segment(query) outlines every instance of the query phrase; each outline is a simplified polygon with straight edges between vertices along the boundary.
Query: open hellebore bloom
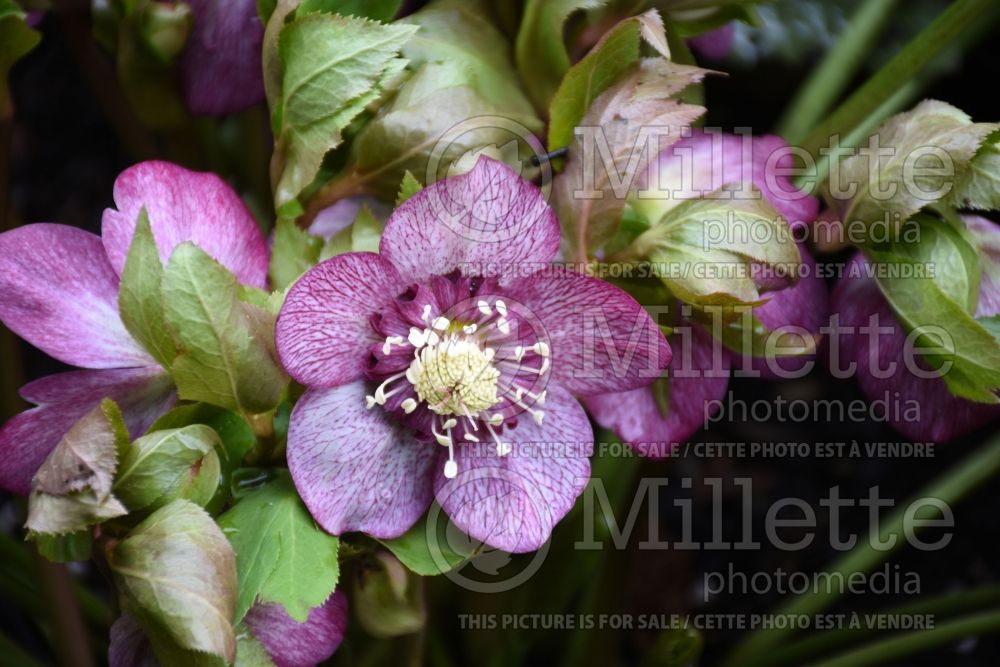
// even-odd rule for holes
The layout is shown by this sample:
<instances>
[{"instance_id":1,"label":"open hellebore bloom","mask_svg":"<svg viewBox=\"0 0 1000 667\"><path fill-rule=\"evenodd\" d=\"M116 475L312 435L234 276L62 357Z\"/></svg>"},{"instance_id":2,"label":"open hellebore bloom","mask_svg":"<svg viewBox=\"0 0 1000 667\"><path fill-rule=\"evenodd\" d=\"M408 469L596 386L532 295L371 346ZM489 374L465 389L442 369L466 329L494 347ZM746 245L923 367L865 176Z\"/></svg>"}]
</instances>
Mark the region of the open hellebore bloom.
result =
<instances>
[{"instance_id":1,"label":"open hellebore bloom","mask_svg":"<svg viewBox=\"0 0 1000 667\"><path fill-rule=\"evenodd\" d=\"M194 114L219 115L239 111L263 100L265 96L261 58L263 31L255 0L230 0L224 3L213 0L188 0L194 20L180 63L181 82L186 106Z\"/></svg>"},{"instance_id":2,"label":"open hellebore bloom","mask_svg":"<svg viewBox=\"0 0 1000 667\"><path fill-rule=\"evenodd\" d=\"M676 143L651 164L642 189L654 196L644 195L634 203L636 210L653 223L682 201L701 197L731 183L750 182L798 234L816 217L819 201L795 188L783 171L791 166L792 158L783 139L775 136L751 137L694 130L691 136ZM740 356L721 350L722 343L698 323L685 321L678 326L685 332L669 339L676 355L669 371L668 407L665 413L652 390L645 388L585 398L586 405L600 425L614 430L646 456L667 457L674 443L682 442L706 423L706 407L719 404L727 389L730 361L741 363ZM766 293L767 303L753 308L753 315L770 331L785 330L818 340L829 311L827 289L804 243L799 243L803 272L797 284ZM796 372L816 355L766 358L749 357L749 366L764 377L773 378Z\"/></svg>"},{"instance_id":3,"label":"open hellebore bloom","mask_svg":"<svg viewBox=\"0 0 1000 667\"><path fill-rule=\"evenodd\" d=\"M869 261L859 252L851 259L832 293L833 311L840 315L837 323L840 360L833 361L842 368L855 363L857 380L863 393L871 400L884 405L886 421L905 436L922 441L941 442L950 440L975 430L1000 416L1000 406L976 402L952 395L942 377L935 375L921 359L908 362L906 351L907 330L897 318L875 280L866 269ZM1000 227L986 219L966 215L965 220L974 236L980 241L980 252L990 255L993 266L1000 266ZM992 317L1000 314L1000 286L993 271L983 270L976 317Z\"/></svg>"},{"instance_id":4,"label":"open hellebore bloom","mask_svg":"<svg viewBox=\"0 0 1000 667\"><path fill-rule=\"evenodd\" d=\"M156 161L137 164L118 175L113 191L117 208L104 211L101 237L66 225L43 223L31 224L0 234L0 321L25 340L61 362L86 369L56 374L31 382L21 389L22 397L38 406L13 417L0 430L0 488L25 495L29 492L31 478L66 431L105 397L117 402L133 437L138 436L177 400L170 376L127 331L118 311L119 283L140 211L145 206L161 260L165 262L176 245L190 240L231 269L244 284L265 286L268 256L264 239L252 217L236 193L217 176L192 172L171 164Z\"/></svg>"},{"instance_id":5,"label":"open hellebore bloom","mask_svg":"<svg viewBox=\"0 0 1000 667\"><path fill-rule=\"evenodd\" d=\"M319 264L294 284L278 317L276 340L281 361L291 376L309 388L294 408L288 434L288 464L298 491L317 522L332 534L359 530L379 538L395 538L413 525L435 497L457 526L475 538L509 552L529 551L541 546L587 482L594 437L586 415L573 396L646 386L670 361L670 349L653 321L629 295L602 281L548 267L559 247L559 225L538 189L498 162L481 157L470 173L442 180L411 197L389 217L378 253L345 253Z\"/></svg>"}]
</instances>

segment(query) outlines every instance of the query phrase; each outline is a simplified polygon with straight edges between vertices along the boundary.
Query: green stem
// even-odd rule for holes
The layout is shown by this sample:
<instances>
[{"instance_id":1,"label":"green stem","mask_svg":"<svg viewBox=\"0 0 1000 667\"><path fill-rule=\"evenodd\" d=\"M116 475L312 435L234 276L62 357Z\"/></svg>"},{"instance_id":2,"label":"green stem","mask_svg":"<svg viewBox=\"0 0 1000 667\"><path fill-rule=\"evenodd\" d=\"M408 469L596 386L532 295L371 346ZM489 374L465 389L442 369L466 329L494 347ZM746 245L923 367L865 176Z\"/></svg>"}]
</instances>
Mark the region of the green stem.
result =
<instances>
[{"instance_id":1,"label":"green stem","mask_svg":"<svg viewBox=\"0 0 1000 667\"><path fill-rule=\"evenodd\" d=\"M980 484L988 480L1000 471L1000 436L984 447L975 451L920 491L913 499L899 506L883 520L878 522L878 543L885 544L890 537L895 537L893 545L884 549L877 549L872 545L873 539L866 540L834 562L829 572L841 575L845 580L853 573L867 573L874 569L903 545L904 521L908 506L917 499L936 498L948 506L956 504ZM763 655L782 642L794 630L786 627L758 631L735 648L726 661L725 665L743 665L752 656ZM831 589L795 597L776 610L776 615L811 616L829 607L841 596L839 591ZM916 530L920 525L910 527Z\"/></svg>"},{"instance_id":2,"label":"green stem","mask_svg":"<svg viewBox=\"0 0 1000 667\"><path fill-rule=\"evenodd\" d=\"M864 667L870 665L882 665L925 650L956 642L971 636L1000 632L1000 609L952 620L934 628L903 633L849 652L828 660L812 664L811 667Z\"/></svg>"},{"instance_id":3,"label":"green stem","mask_svg":"<svg viewBox=\"0 0 1000 667\"><path fill-rule=\"evenodd\" d=\"M763 656L753 656L741 667L754 667L765 664L769 667L778 667L791 664L802 664L808 658L841 648L879 632L876 628L843 628L813 635ZM988 607L1000 606L1000 586L991 586L985 588L927 598L879 611L878 615L897 616L934 615L935 621L959 613L973 611Z\"/></svg>"},{"instance_id":4,"label":"green stem","mask_svg":"<svg viewBox=\"0 0 1000 667\"><path fill-rule=\"evenodd\" d=\"M887 64L863 85L806 137L802 144L803 148L814 156L818 154L818 149L827 144L832 136L838 134L847 134L926 66L966 28L984 13L994 7L994 0L956 0L929 25L912 40Z\"/></svg>"},{"instance_id":5,"label":"green stem","mask_svg":"<svg viewBox=\"0 0 1000 667\"><path fill-rule=\"evenodd\" d=\"M778 123L776 132L793 145L802 141L810 129L816 126L841 94L854 76L896 7L898 0L866 0L855 11L842 35L800 89Z\"/></svg>"}]
</instances>

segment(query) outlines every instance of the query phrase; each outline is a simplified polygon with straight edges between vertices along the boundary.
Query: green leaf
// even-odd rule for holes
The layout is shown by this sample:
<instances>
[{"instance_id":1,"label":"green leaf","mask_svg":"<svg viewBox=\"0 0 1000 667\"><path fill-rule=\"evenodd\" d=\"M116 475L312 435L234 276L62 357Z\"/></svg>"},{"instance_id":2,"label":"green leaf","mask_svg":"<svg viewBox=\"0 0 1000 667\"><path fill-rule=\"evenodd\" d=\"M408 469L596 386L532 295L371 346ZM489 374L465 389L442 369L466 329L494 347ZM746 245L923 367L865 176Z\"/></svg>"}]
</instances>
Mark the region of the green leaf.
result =
<instances>
[{"instance_id":1,"label":"green leaf","mask_svg":"<svg viewBox=\"0 0 1000 667\"><path fill-rule=\"evenodd\" d=\"M122 608L136 617L153 643L154 649L163 664L174 664L165 659L169 654L168 642L182 649L212 654L232 663L236 656L236 641L231 621L235 605L237 585L236 566L232 548L220 529L203 509L186 500L176 500L154 512L129 533L121 542L110 546L106 555L119 595Z\"/></svg>"},{"instance_id":2,"label":"green leaf","mask_svg":"<svg viewBox=\"0 0 1000 667\"><path fill-rule=\"evenodd\" d=\"M280 208L297 197L318 174L324 155L342 142L342 130L368 105L380 97L386 84L402 70L406 62L397 57L400 48L416 31L415 27L401 24L387 25L363 19L325 14L306 14L281 28L278 47L282 68L281 96L273 109L276 131L276 144L273 164L276 168L275 207Z\"/></svg>"},{"instance_id":3,"label":"green leaf","mask_svg":"<svg viewBox=\"0 0 1000 667\"><path fill-rule=\"evenodd\" d=\"M661 58L653 58L632 65L626 75L597 98L579 124L590 130L574 139L564 170L553 182L555 207L563 227L564 240L570 250L567 258L583 262L613 238L624 213L627 196L635 189L635 181L652 157L650 145L662 151L681 138L682 128L688 126L704 112L704 108L679 102L675 98L686 86L701 80L708 71L695 67L676 64Z\"/></svg>"},{"instance_id":4,"label":"green leaf","mask_svg":"<svg viewBox=\"0 0 1000 667\"><path fill-rule=\"evenodd\" d=\"M532 140L534 148L526 148L525 157L539 147L531 134L541 132L543 125L520 86L509 57L510 45L492 22L482 2L462 0L438 0L400 21L419 26L419 32L403 46L402 55L409 60L409 76L389 102L361 129L351 146L350 163L343 176L326 186L310 204L310 209L323 208L324 198L333 196L346 185L353 191L366 191L389 201L396 196L406 171L410 170L426 185L448 175L449 168L465 154L487 145L503 145L515 139L523 149Z\"/></svg>"},{"instance_id":5,"label":"green leaf","mask_svg":"<svg viewBox=\"0 0 1000 667\"><path fill-rule=\"evenodd\" d=\"M289 476L283 475L268 485L243 497L218 521L235 549L240 586L235 617L238 622L256 601L280 603L290 616L300 622L306 620L311 609L321 605L333 591L339 578L338 548L339 539L319 529L299 498Z\"/></svg>"},{"instance_id":6,"label":"green leaf","mask_svg":"<svg viewBox=\"0 0 1000 667\"><path fill-rule=\"evenodd\" d=\"M547 109L563 77L570 68L570 60L564 40L563 29L568 17L576 11L594 9L604 4L606 0L527 0L516 41L515 55L518 71L532 100L538 109Z\"/></svg>"},{"instance_id":7,"label":"green leaf","mask_svg":"<svg viewBox=\"0 0 1000 667\"><path fill-rule=\"evenodd\" d=\"M754 279L753 266L758 264L780 269L790 276L796 276L801 257L789 225L750 184L742 184L731 199L725 197L731 190L725 187L703 198L686 200L667 212L664 217L637 238L626 252L631 256L649 259L653 263L665 285L680 299L696 305L729 305L759 303L762 298Z\"/></svg>"},{"instance_id":8,"label":"green leaf","mask_svg":"<svg viewBox=\"0 0 1000 667\"><path fill-rule=\"evenodd\" d=\"M237 636L236 658L235 667L274 667L274 663L270 656L259 640L254 637L249 629L244 626L239 626Z\"/></svg>"},{"instance_id":9,"label":"green leaf","mask_svg":"<svg viewBox=\"0 0 1000 667\"><path fill-rule=\"evenodd\" d=\"M220 474L220 462L215 450L221 443L218 434L208 426L197 424L181 428L156 431L138 439L125 451L114 487L115 494L132 510L144 509L151 506L158 507L179 498L187 499L201 506L205 506L215 493Z\"/></svg>"},{"instance_id":10,"label":"green leaf","mask_svg":"<svg viewBox=\"0 0 1000 667\"><path fill-rule=\"evenodd\" d=\"M12 115L13 109L7 84L8 75L11 68L17 61L36 46L41 40L40 33L28 26L25 20L27 14L12 0L0 0L0 120L9 119Z\"/></svg>"},{"instance_id":11,"label":"green leaf","mask_svg":"<svg viewBox=\"0 0 1000 667\"><path fill-rule=\"evenodd\" d=\"M443 527L440 522L431 523L429 516L444 516L440 509L430 512L400 537L387 540L379 540L407 569L421 576L434 576L454 569L474 555L474 550L468 548L472 539L461 534L449 521Z\"/></svg>"},{"instance_id":12,"label":"green leaf","mask_svg":"<svg viewBox=\"0 0 1000 667\"><path fill-rule=\"evenodd\" d=\"M378 551L365 560L364 567L358 569L358 576L354 578L350 598L354 614L361 626L370 634L381 639L415 633L426 623L427 615L421 578L409 572L395 557L384 551Z\"/></svg>"},{"instance_id":13,"label":"green leaf","mask_svg":"<svg viewBox=\"0 0 1000 667\"><path fill-rule=\"evenodd\" d=\"M221 461L224 470L230 471L239 466L246 454L250 452L257 443L253 430L243 418L234 412L204 403L196 403L175 408L158 418L149 429L149 433L170 429L178 429L193 425L202 424L212 427L222 442Z\"/></svg>"},{"instance_id":14,"label":"green leaf","mask_svg":"<svg viewBox=\"0 0 1000 667\"><path fill-rule=\"evenodd\" d=\"M670 57L662 21L657 10L649 10L643 14L623 20L607 31L589 53L566 73L553 97L549 112L550 121L548 139L549 150L553 150L570 144L574 137L574 130L591 106L595 98L605 91L640 58L640 42L644 39L666 58Z\"/></svg>"},{"instance_id":15,"label":"green leaf","mask_svg":"<svg viewBox=\"0 0 1000 667\"><path fill-rule=\"evenodd\" d=\"M126 328L163 367L168 368L178 352L165 324L162 289L163 269L145 207L139 215L133 237L122 273L118 299L121 318Z\"/></svg>"},{"instance_id":16,"label":"green leaf","mask_svg":"<svg viewBox=\"0 0 1000 667\"><path fill-rule=\"evenodd\" d=\"M384 22L390 22L399 11L403 0L303 0L297 10L297 16L302 16L307 13L322 12L366 18Z\"/></svg>"},{"instance_id":17,"label":"green leaf","mask_svg":"<svg viewBox=\"0 0 1000 667\"><path fill-rule=\"evenodd\" d=\"M419 180L415 177L411 171L406 170L400 184L398 193L395 200L396 207L397 207L421 190L423 187Z\"/></svg>"},{"instance_id":18,"label":"green leaf","mask_svg":"<svg viewBox=\"0 0 1000 667\"><path fill-rule=\"evenodd\" d=\"M40 555L54 562L70 562L85 561L91 558L93 543L93 537L90 530L83 530L65 535L35 534L33 538Z\"/></svg>"},{"instance_id":19,"label":"green leaf","mask_svg":"<svg viewBox=\"0 0 1000 667\"><path fill-rule=\"evenodd\" d=\"M273 354L273 322L263 310L240 300L238 283L231 273L193 244L183 243L175 249L168 264L163 282L166 321L174 335L180 352L171 369L180 397L185 400L202 401L248 414L265 412L275 407L287 381Z\"/></svg>"},{"instance_id":20,"label":"green leaf","mask_svg":"<svg viewBox=\"0 0 1000 667\"><path fill-rule=\"evenodd\" d=\"M706 328L728 348L737 354L760 358L773 357L785 357L816 354L820 336L804 335L800 327L792 327L790 331L779 327L780 334L778 338L774 338L774 331L765 326L753 312L753 307L740 305L736 306L722 306L710 305L693 308L694 317L704 323ZM767 301L767 294L762 300Z\"/></svg>"},{"instance_id":21,"label":"green leaf","mask_svg":"<svg viewBox=\"0 0 1000 667\"><path fill-rule=\"evenodd\" d=\"M973 123L967 114L948 104L933 100L925 100L910 111L892 117L877 129L872 138L877 137L879 148L892 151L891 155L877 156L859 153L844 160L837 175L842 188L858 187L852 197L839 197L837 192L828 192L828 196L841 213L841 219L850 224L857 220L869 225L883 221L887 213L895 228L924 207L941 200L963 179L979 146L999 126L988 123ZM954 173L950 175L939 169L943 162L953 165ZM907 170L913 171L907 178Z\"/></svg>"},{"instance_id":22,"label":"green leaf","mask_svg":"<svg viewBox=\"0 0 1000 667\"><path fill-rule=\"evenodd\" d=\"M49 455L33 478L26 527L30 533L61 535L77 532L104 521L127 514L127 508L111 493L119 452L128 442L128 434L120 412L113 401L105 400L85 415L67 432Z\"/></svg>"},{"instance_id":23,"label":"green leaf","mask_svg":"<svg viewBox=\"0 0 1000 667\"><path fill-rule=\"evenodd\" d=\"M948 202L955 207L979 210L1000 210L1000 136L994 132L980 148L970 163L969 168L957 181L954 188L948 197Z\"/></svg>"},{"instance_id":24,"label":"green leaf","mask_svg":"<svg viewBox=\"0 0 1000 667\"><path fill-rule=\"evenodd\" d=\"M279 218L276 224L269 267L270 283L276 289L286 289L310 268L318 262L323 240L304 231L293 220Z\"/></svg>"}]
</instances>

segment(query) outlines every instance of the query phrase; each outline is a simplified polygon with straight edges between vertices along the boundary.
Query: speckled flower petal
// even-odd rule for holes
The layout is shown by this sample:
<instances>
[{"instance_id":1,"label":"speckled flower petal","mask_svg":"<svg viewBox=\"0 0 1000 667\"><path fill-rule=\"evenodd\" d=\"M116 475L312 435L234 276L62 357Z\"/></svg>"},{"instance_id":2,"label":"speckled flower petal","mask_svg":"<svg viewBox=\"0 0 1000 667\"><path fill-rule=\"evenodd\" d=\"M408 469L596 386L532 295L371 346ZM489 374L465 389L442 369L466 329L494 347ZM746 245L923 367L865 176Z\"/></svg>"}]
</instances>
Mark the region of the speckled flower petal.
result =
<instances>
[{"instance_id":1,"label":"speckled flower petal","mask_svg":"<svg viewBox=\"0 0 1000 667\"><path fill-rule=\"evenodd\" d=\"M457 527L472 537L498 549L514 553L537 550L549 539L553 527L570 509L590 478L589 457L593 450L593 432L585 412L573 397L561 387L550 386L545 406L545 416L541 427L524 415L513 430L504 430L502 437L513 444L508 456L498 457L493 442L463 443L456 446L457 477L448 480L443 473L444 454L436 470L435 497Z\"/></svg>"},{"instance_id":2,"label":"speckled flower petal","mask_svg":"<svg viewBox=\"0 0 1000 667\"><path fill-rule=\"evenodd\" d=\"M356 382L334 388L307 391L295 406L289 428L287 454L289 469L299 493L314 518L328 532L337 535L353 531L363 532L378 538L394 538L406 532L427 508L431 500L431 469L441 448L433 443L417 441L410 431L391 421L379 405L367 410L365 399L368 389L364 382Z\"/></svg>"},{"instance_id":3,"label":"speckled flower petal","mask_svg":"<svg viewBox=\"0 0 1000 667\"><path fill-rule=\"evenodd\" d=\"M1000 406L982 404L953 396L941 377L920 377L906 367L904 346L907 335L905 328L898 321L873 278L869 278L862 268L867 262L859 252L848 264L832 295L832 310L839 315L839 367L844 368L855 362L857 380L864 394L872 401L888 402L887 421L906 436L922 442L941 442L950 440L970 432L1000 416ZM883 327L891 330L879 333L873 344L869 331L861 332L860 327ZM891 364L895 364L895 372L888 372Z\"/></svg>"},{"instance_id":4,"label":"speckled flower petal","mask_svg":"<svg viewBox=\"0 0 1000 667\"><path fill-rule=\"evenodd\" d=\"M368 348L378 340L371 326L371 317L381 311L383 306L405 290L406 286L391 263L374 253L348 253L334 257L309 270L290 290L277 319L276 343L279 356L287 372L300 383L314 387L331 387L361 378L369 362Z\"/></svg>"},{"instance_id":5,"label":"speckled flower petal","mask_svg":"<svg viewBox=\"0 0 1000 667\"><path fill-rule=\"evenodd\" d=\"M291 618L280 604L257 604L247 612L246 622L253 634L262 644L277 667L312 667L330 658L342 642L347 624L348 602L342 593L336 590L324 604L311 610L305 623L300 623Z\"/></svg>"},{"instance_id":6,"label":"speckled flower petal","mask_svg":"<svg viewBox=\"0 0 1000 667\"><path fill-rule=\"evenodd\" d=\"M511 297L523 304L532 315L540 320L551 348L552 379L576 394L583 395L632 389L650 384L670 362L671 352L668 343L648 313L626 292L604 281L572 273L528 277L510 288Z\"/></svg>"},{"instance_id":7,"label":"speckled flower petal","mask_svg":"<svg viewBox=\"0 0 1000 667\"><path fill-rule=\"evenodd\" d=\"M261 60L263 33L255 0L187 0L194 16L194 23L183 53L180 65L181 81L186 105L193 114L219 115L238 111L264 100L265 95Z\"/></svg>"},{"instance_id":8,"label":"speckled flower petal","mask_svg":"<svg viewBox=\"0 0 1000 667\"><path fill-rule=\"evenodd\" d=\"M15 333L48 354L65 363L88 368L137 367L155 363L125 329L118 312L118 278L107 260L100 238L88 232L64 225L42 223L28 225L0 234L0 320Z\"/></svg>"},{"instance_id":9,"label":"speckled flower petal","mask_svg":"<svg viewBox=\"0 0 1000 667\"><path fill-rule=\"evenodd\" d=\"M445 179L421 190L396 210L388 221L381 240L380 253L393 262L406 280L421 280L433 275L445 275L459 268L465 275L496 275L504 285L514 279L518 270L522 276L539 270L554 258L559 246L559 223L537 187L526 181L504 164L481 156L474 168L466 174Z\"/></svg>"},{"instance_id":10,"label":"speckled flower petal","mask_svg":"<svg viewBox=\"0 0 1000 667\"><path fill-rule=\"evenodd\" d=\"M114 199L117 209L106 209L103 216L102 236L107 255L116 271L120 274L124 265L141 208L146 208L161 260L165 265L176 245L188 241L194 243L234 273L241 283L258 287L267 285L268 253L266 241L251 213L235 191L219 177L210 173L195 172L167 162L147 161L128 168L117 177L114 187Z\"/></svg>"},{"instance_id":11,"label":"speckled flower petal","mask_svg":"<svg viewBox=\"0 0 1000 667\"><path fill-rule=\"evenodd\" d=\"M645 387L625 392L602 394L583 398L584 404L600 425L613 431L642 455L657 458L669 457L674 447L683 442L700 429L725 395L729 380L729 353L701 325L691 324L689 334L671 336L669 340L674 352L674 358L668 373L669 380L668 409L666 417L662 414L651 387Z\"/></svg>"},{"instance_id":12,"label":"speckled flower petal","mask_svg":"<svg viewBox=\"0 0 1000 667\"><path fill-rule=\"evenodd\" d=\"M176 395L171 378L158 366L141 368L74 371L48 376L25 385L20 392L23 398L37 406L13 417L0 428L0 488L23 495L29 493L31 479L42 463L69 428L105 398L111 398L118 403L132 437L138 437L160 416L176 403Z\"/></svg>"}]
</instances>

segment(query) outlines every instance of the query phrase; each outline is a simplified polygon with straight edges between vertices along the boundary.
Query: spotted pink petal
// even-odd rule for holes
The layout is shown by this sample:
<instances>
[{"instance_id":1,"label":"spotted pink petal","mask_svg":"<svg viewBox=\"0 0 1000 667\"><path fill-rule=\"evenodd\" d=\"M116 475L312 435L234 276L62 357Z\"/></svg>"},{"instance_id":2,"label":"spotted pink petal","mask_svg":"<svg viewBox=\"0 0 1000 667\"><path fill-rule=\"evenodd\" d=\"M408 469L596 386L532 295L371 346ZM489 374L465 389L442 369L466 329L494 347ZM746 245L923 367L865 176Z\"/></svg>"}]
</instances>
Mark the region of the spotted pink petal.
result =
<instances>
[{"instance_id":1,"label":"spotted pink petal","mask_svg":"<svg viewBox=\"0 0 1000 667\"><path fill-rule=\"evenodd\" d=\"M280 604L256 604L246 614L246 622L253 634L261 643L277 667L312 667L330 658L342 642L346 630L348 607L346 597L336 590L324 604L311 610L306 622L300 623L291 618Z\"/></svg>"},{"instance_id":2,"label":"spotted pink petal","mask_svg":"<svg viewBox=\"0 0 1000 667\"><path fill-rule=\"evenodd\" d=\"M261 60L263 32L255 0L188 0L194 17L194 23L183 53L180 65L181 81L186 105L193 114L219 115L239 111L264 100L265 95Z\"/></svg>"},{"instance_id":3,"label":"spotted pink petal","mask_svg":"<svg viewBox=\"0 0 1000 667\"><path fill-rule=\"evenodd\" d=\"M528 275L548 264L555 256L559 246L559 227L557 219L538 189L504 164L486 157L480 157L473 169L465 174L447 178L425 188L410 198L391 215L381 239L380 253L392 261L407 280L421 280L433 275L445 275L457 269L466 275L496 275L502 284L508 284L519 270L521 275Z\"/></svg>"},{"instance_id":4,"label":"spotted pink petal","mask_svg":"<svg viewBox=\"0 0 1000 667\"><path fill-rule=\"evenodd\" d=\"M219 177L210 173L195 172L167 162L147 161L128 168L117 177L114 187L115 209L106 209L103 216L102 235L107 255L116 272L120 274L124 265L140 211L146 208L162 263L166 264L174 248L181 243L191 241L234 273L241 283L257 287L266 286L268 263L268 253L265 239L252 215L237 193Z\"/></svg>"},{"instance_id":5,"label":"spotted pink petal","mask_svg":"<svg viewBox=\"0 0 1000 667\"><path fill-rule=\"evenodd\" d=\"M0 487L14 493L25 495L30 491L31 478L67 431L105 397L117 401L132 437L137 437L146 431L153 421L173 406L177 399L171 378L158 365L140 368L74 371L48 376L25 385L20 392L23 398L37 406L14 416L0 428Z\"/></svg>"},{"instance_id":6,"label":"spotted pink petal","mask_svg":"<svg viewBox=\"0 0 1000 667\"><path fill-rule=\"evenodd\" d=\"M832 292L832 310L839 315L837 340L839 360L834 360L841 369L855 363L857 379L863 393L872 401L888 402L887 421L897 430L906 436L923 442L944 442L973 431L1000 416L1000 406L978 403L954 396L940 377L922 377L906 367L904 348L907 332L895 316L875 281L863 270L868 261L859 252L846 266L845 273ZM887 327L873 342L871 333L860 331L860 327Z\"/></svg>"},{"instance_id":7,"label":"spotted pink petal","mask_svg":"<svg viewBox=\"0 0 1000 667\"><path fill-rule=\"evenodd\" d=\"M405 289L405 284L391 263L374 253L345 253L321 263L306 273L290 290L278 317L276 329L276 345L282 364L291 376L301 383L313 387L333 387L361 378L368 361L368 348L377 340L369 319Z\"/></svg>"},{"instance_id":8,"label":"spotted pink petal","mask_svg":"<svg viewBox=\"0 0 1000 667\"><path fill-rule=\"evenodd\" d=\"M530 313L540 320L551 348L552 378L575 394L584 395L632 389L650 384L670 362L671 352L668 343L651 317L629 294L607 282L573 273L532 276L512 286L511 296L522 303Z\"/></svg>"},{"instance_id":9,"label":"spotted pink petal","mask_svg":"<svg viewBox=\"0 0 1000 667\"><path fill-rule=\"evenodd\" d=\"M394 538L405 532L429 506L431 499L430 475L440 447L436 444L416 440L410 431L387 419L386 413L378 407L366 409L366 384L360 381L330 389L308 390L296 405L291 416L287 450L288 465L297 490L316 521L328 532L337 535L353 531L363 532L378 538Z\"/></svg>"},{"instance_id":10,"label":"spotted pink petal","mask_svg":"<svg viewBox=\"0 0 1000 667\"><path fill-rule=\"evenodd\" d=\"M675 356L667 372L669 383L668 411L664 417L650 387L644 387L625 392L602 394L583 398L583 402L600 425L613 431L643 456L662 458L670 456L674 448L700 429L721 405L729 380L729 355L705 328L697 324L682 325L688 330L671 336L670 341Z\"/></svg>"},{"instance_id":11,"label":"spotted pink petal","mask_svg":"<svg viewBox=\"0 0 1000 667\"><path fill-rule=\"evenodd\" d=\"M658 160L651 163L642 188L657 191L650 195L639 195L648 199L640 207L663 212L674 207L681 201L702 196L730 183L752 182L773 207L796 228L814 220L818 212L819 200L793 186L789 177L778 172L794 166L794 158L783 139L773 135L758 136L726 134L695 129L691 137L683 139L661 153Z\"/></svg>"},{"instance_id":12,"label":"spotted pink petal","mask_svg":"<svg viewBox=\"0 0 1000 667\"><path fill-rule=\"evenodd\" d=\"M512 442L512 450L504 457L497 456L495 443L489 442L457 444L455 456L459 473L451 480L443 475L444 453L437 467L434 487L437 500L456 526L475 539L507 552L517 553L537 550L548 540L555 525L570 509L590 478L589 458L593 450L593 433L585 411L564 388L550 385L545 405L545 415L541 427L525 415L513 430L503 432L501 437Z\"/></svg>"},{"instance_id":13,"label":"spotted pink petal","mask_svg":"<svg viewBox=\"0 0 1000 667\"><path fill-rule=\"evenodd\" d=\"M118 278L106 258L100 238L86 231L63 225L41 223L28 225L0 234L0 320L18 335L56 359L72 365L90 368L136 367L156 363L125 329L118 312Z\"/></svg>"}]
</instances>

